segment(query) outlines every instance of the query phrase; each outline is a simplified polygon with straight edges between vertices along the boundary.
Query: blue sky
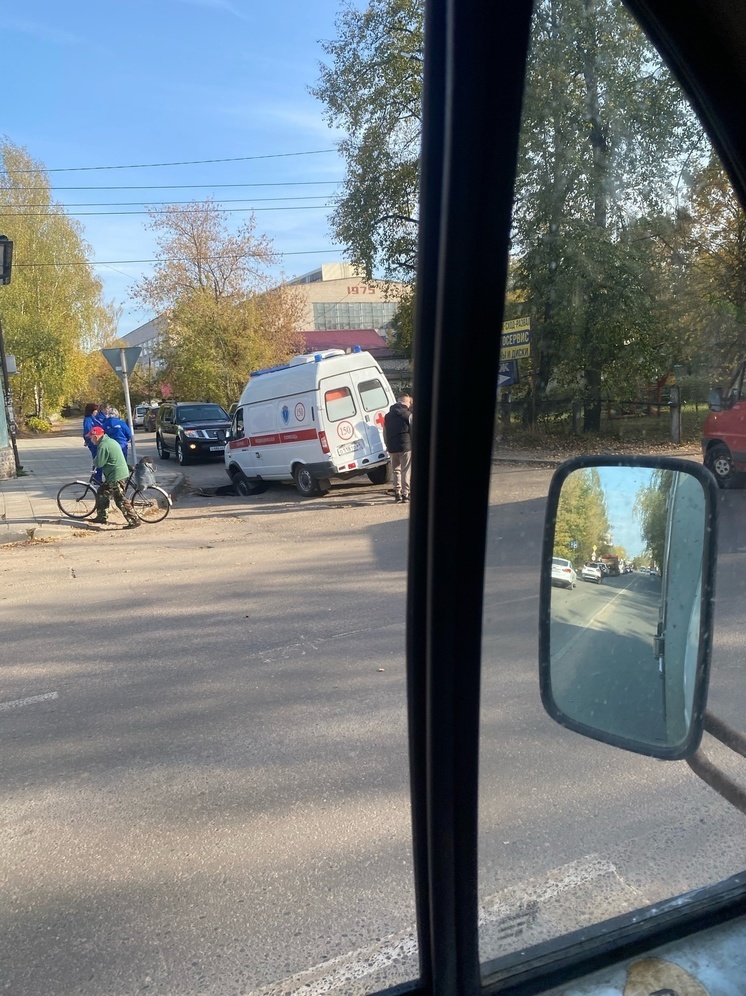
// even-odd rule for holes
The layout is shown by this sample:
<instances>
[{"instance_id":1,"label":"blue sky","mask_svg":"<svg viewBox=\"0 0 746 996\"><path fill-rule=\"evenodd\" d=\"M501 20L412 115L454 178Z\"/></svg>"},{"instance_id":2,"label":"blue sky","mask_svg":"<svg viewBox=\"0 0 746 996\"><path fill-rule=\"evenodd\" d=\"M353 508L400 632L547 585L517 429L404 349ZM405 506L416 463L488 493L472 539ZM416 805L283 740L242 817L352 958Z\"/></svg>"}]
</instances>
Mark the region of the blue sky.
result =
<instances>
[{"instance_id":1,"label":"blue sky","mask_svg":"<svg viewBox=\"0 0 746 996\"><path fill-rule=\"evenodd\" d=\"M147 214L113 213L146 210L142 202L203 200L211 196L227 209L256 207L257 232L268 234L283 259L273 276L302 274L322 263L344 258L342 249L331 240L328 206L344 173L335 148L340 135L331 131L323 119L323 107L308 93L324 57L320 42L335 37L334 23L342 0L110 0L28 1L7 6L2 18L4 93L1 131L13 144L22 146L49 171L55 199L64 205L101 204L67 209L83 226L96 266L107 299L124 306L119 331L124 334L153 317L128 296L134 282L153 265L123 261L154 259L154 235L146 230ZM186 189L102 190L104 186L178 185ZM246 220L248 212L230 213L230 224ZM149 164L192 162L192 165L145 167ZM218 184L261 184L249 187L222 187ZM218 159L242 159L234 162L206 163ZM82 169L107 166L127 169Z\"/></svg>"},{"instance_id":2,"label":"blue sky","mask_svg":"<svg viewBox=\"0 0 746 996\"><path fill-rule=\"evenodd\" d=\"M649 485L653 472L647 468L612 467L599 469L599 475L606 499L606 504L614 545L624 547L629 557L641 556L644 551L645 543L642 537L640 520L634 513L635 500L640 489Z\"/></svg>"}]
</instances>

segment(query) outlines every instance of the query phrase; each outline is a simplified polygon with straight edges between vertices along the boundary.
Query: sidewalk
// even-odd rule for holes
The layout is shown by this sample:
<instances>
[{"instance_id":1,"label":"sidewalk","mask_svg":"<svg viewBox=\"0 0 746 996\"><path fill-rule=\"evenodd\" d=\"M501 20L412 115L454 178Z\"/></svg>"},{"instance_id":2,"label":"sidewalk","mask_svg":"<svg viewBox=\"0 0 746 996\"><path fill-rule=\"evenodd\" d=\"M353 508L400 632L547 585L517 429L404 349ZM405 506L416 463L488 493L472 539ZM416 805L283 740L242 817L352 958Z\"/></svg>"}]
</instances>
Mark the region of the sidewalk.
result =
<instances>
[{"instance_id":1,"label":"sidewalk","mask_svg":"<svg viewBox=\"0 0 746 996\"><path fill-rule=\"evenodd\" d=\"M27 540L68 535L70 528L88 528L86 520L70 520L62 515L56 503L56 495L62 484L78 479L87 480L91 471L91 457L83 443L80 426L76 424L52 433L17 440L18 454L23 469L21 477L0 481L0 545ZM158 483L168 492L176 491L184 476L177 472L165 472L158 466Z\"/></svg>"}]
</instances>

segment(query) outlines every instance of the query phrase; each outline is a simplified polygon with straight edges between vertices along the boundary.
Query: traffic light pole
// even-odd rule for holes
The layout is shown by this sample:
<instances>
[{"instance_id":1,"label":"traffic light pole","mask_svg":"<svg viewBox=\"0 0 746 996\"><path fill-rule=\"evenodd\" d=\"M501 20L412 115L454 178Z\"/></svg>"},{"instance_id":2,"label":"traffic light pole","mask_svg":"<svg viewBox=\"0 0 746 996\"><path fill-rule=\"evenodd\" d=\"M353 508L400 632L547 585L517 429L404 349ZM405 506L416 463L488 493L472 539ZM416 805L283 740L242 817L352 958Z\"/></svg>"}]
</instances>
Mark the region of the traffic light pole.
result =
<instances>
[{"instance_id":1,"label":"traffic light pole","mask_svg":"<svg viewBox=\"0 0 746 996\"><path fill-rule=\"evenodd\" d=\"M17 476L23 468L20 463L16 440L16 426L10 389L9 378L5 349L4 338L1 317L0 320L0 365L2 373L2 383L3 401L9 433L11 441Z\"/></svg>"}]
</instances>

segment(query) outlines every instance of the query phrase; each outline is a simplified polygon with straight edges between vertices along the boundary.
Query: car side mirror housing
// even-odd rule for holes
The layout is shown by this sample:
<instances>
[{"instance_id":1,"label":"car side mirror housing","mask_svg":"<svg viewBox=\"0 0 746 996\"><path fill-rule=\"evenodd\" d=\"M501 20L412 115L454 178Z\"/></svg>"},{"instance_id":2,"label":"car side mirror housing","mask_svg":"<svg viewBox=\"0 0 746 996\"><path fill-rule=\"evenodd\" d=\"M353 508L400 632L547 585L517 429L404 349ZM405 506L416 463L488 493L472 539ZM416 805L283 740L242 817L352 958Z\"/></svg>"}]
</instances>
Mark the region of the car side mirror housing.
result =
<instances>
[{"instance_id":1,"label":"car side mirror housing","mask_svg":"<svg viewBox=\"0 0 746 996\"><path fill-rule=\"evenodd\" d=\"M721 388L717 387L710 390L708 396L708 406L710 410L718 412L723 410L724 406Z\"/></svg>"},{"instance_id":2,"label":"car side mirror housing","mask_svg":"<svg viewBox=\"0 0 746 996\"><path fill-rule=\"evenodd\" d=\"M653 757L674 760L690 757L698 748L702 735L709 677L717 539L717 484L709 471L695 462L666 458L638 457L582 457L567 461L557 469L550 485L545 523L540 598L539 657L541 699L552 719L569 729L602 742ZM619 573L605 578L603 584L587 584L579 569L577 589L554 587L551 578L553 557L566 557L578 565L603 559L623 565Z\"/></svg>"}]
</instances>

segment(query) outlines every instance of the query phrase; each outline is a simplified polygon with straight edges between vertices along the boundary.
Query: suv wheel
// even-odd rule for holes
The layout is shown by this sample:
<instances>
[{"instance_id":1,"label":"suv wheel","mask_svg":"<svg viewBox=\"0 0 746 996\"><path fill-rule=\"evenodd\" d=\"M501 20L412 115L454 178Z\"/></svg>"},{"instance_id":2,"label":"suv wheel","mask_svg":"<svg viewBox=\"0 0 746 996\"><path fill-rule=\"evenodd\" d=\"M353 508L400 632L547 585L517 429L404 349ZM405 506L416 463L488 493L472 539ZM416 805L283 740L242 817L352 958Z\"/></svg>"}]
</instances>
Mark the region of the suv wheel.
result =
<instances>
[{"instance_id":1,"label":"suv wheel","mask_svg":"<svg viewBox=\"0 0 746 996\"><path fill-rule=\"evenodd\" d=\"M156 435L156 447L158 455L161 459L166 460L170 458L170 454L164 447L160 435Z\"/></svg>"},{"instance_id":2,"label":"suv wheel","mask_svg":"<svg viewBox=\"0 0 746 996\"><path fill-rule=\"evenodd\" d=\"M705 464L715 476L719 486L724 487L734 479L736 475L735 467L730 452L725 444L720 443L715 445L708 450L705 460Z\"/></svg>"},{"instance_id":3,"label":"suv wheel","mask_svg":"<svg viewBox=\"0 0 746 996\"><path fill-rule=\"evenodd\" d=\"M181 466L186 465L189 461L186 453L180 440L177 439L175 446L175 450L176 458Z\"/></svg>"}]
</instances>

